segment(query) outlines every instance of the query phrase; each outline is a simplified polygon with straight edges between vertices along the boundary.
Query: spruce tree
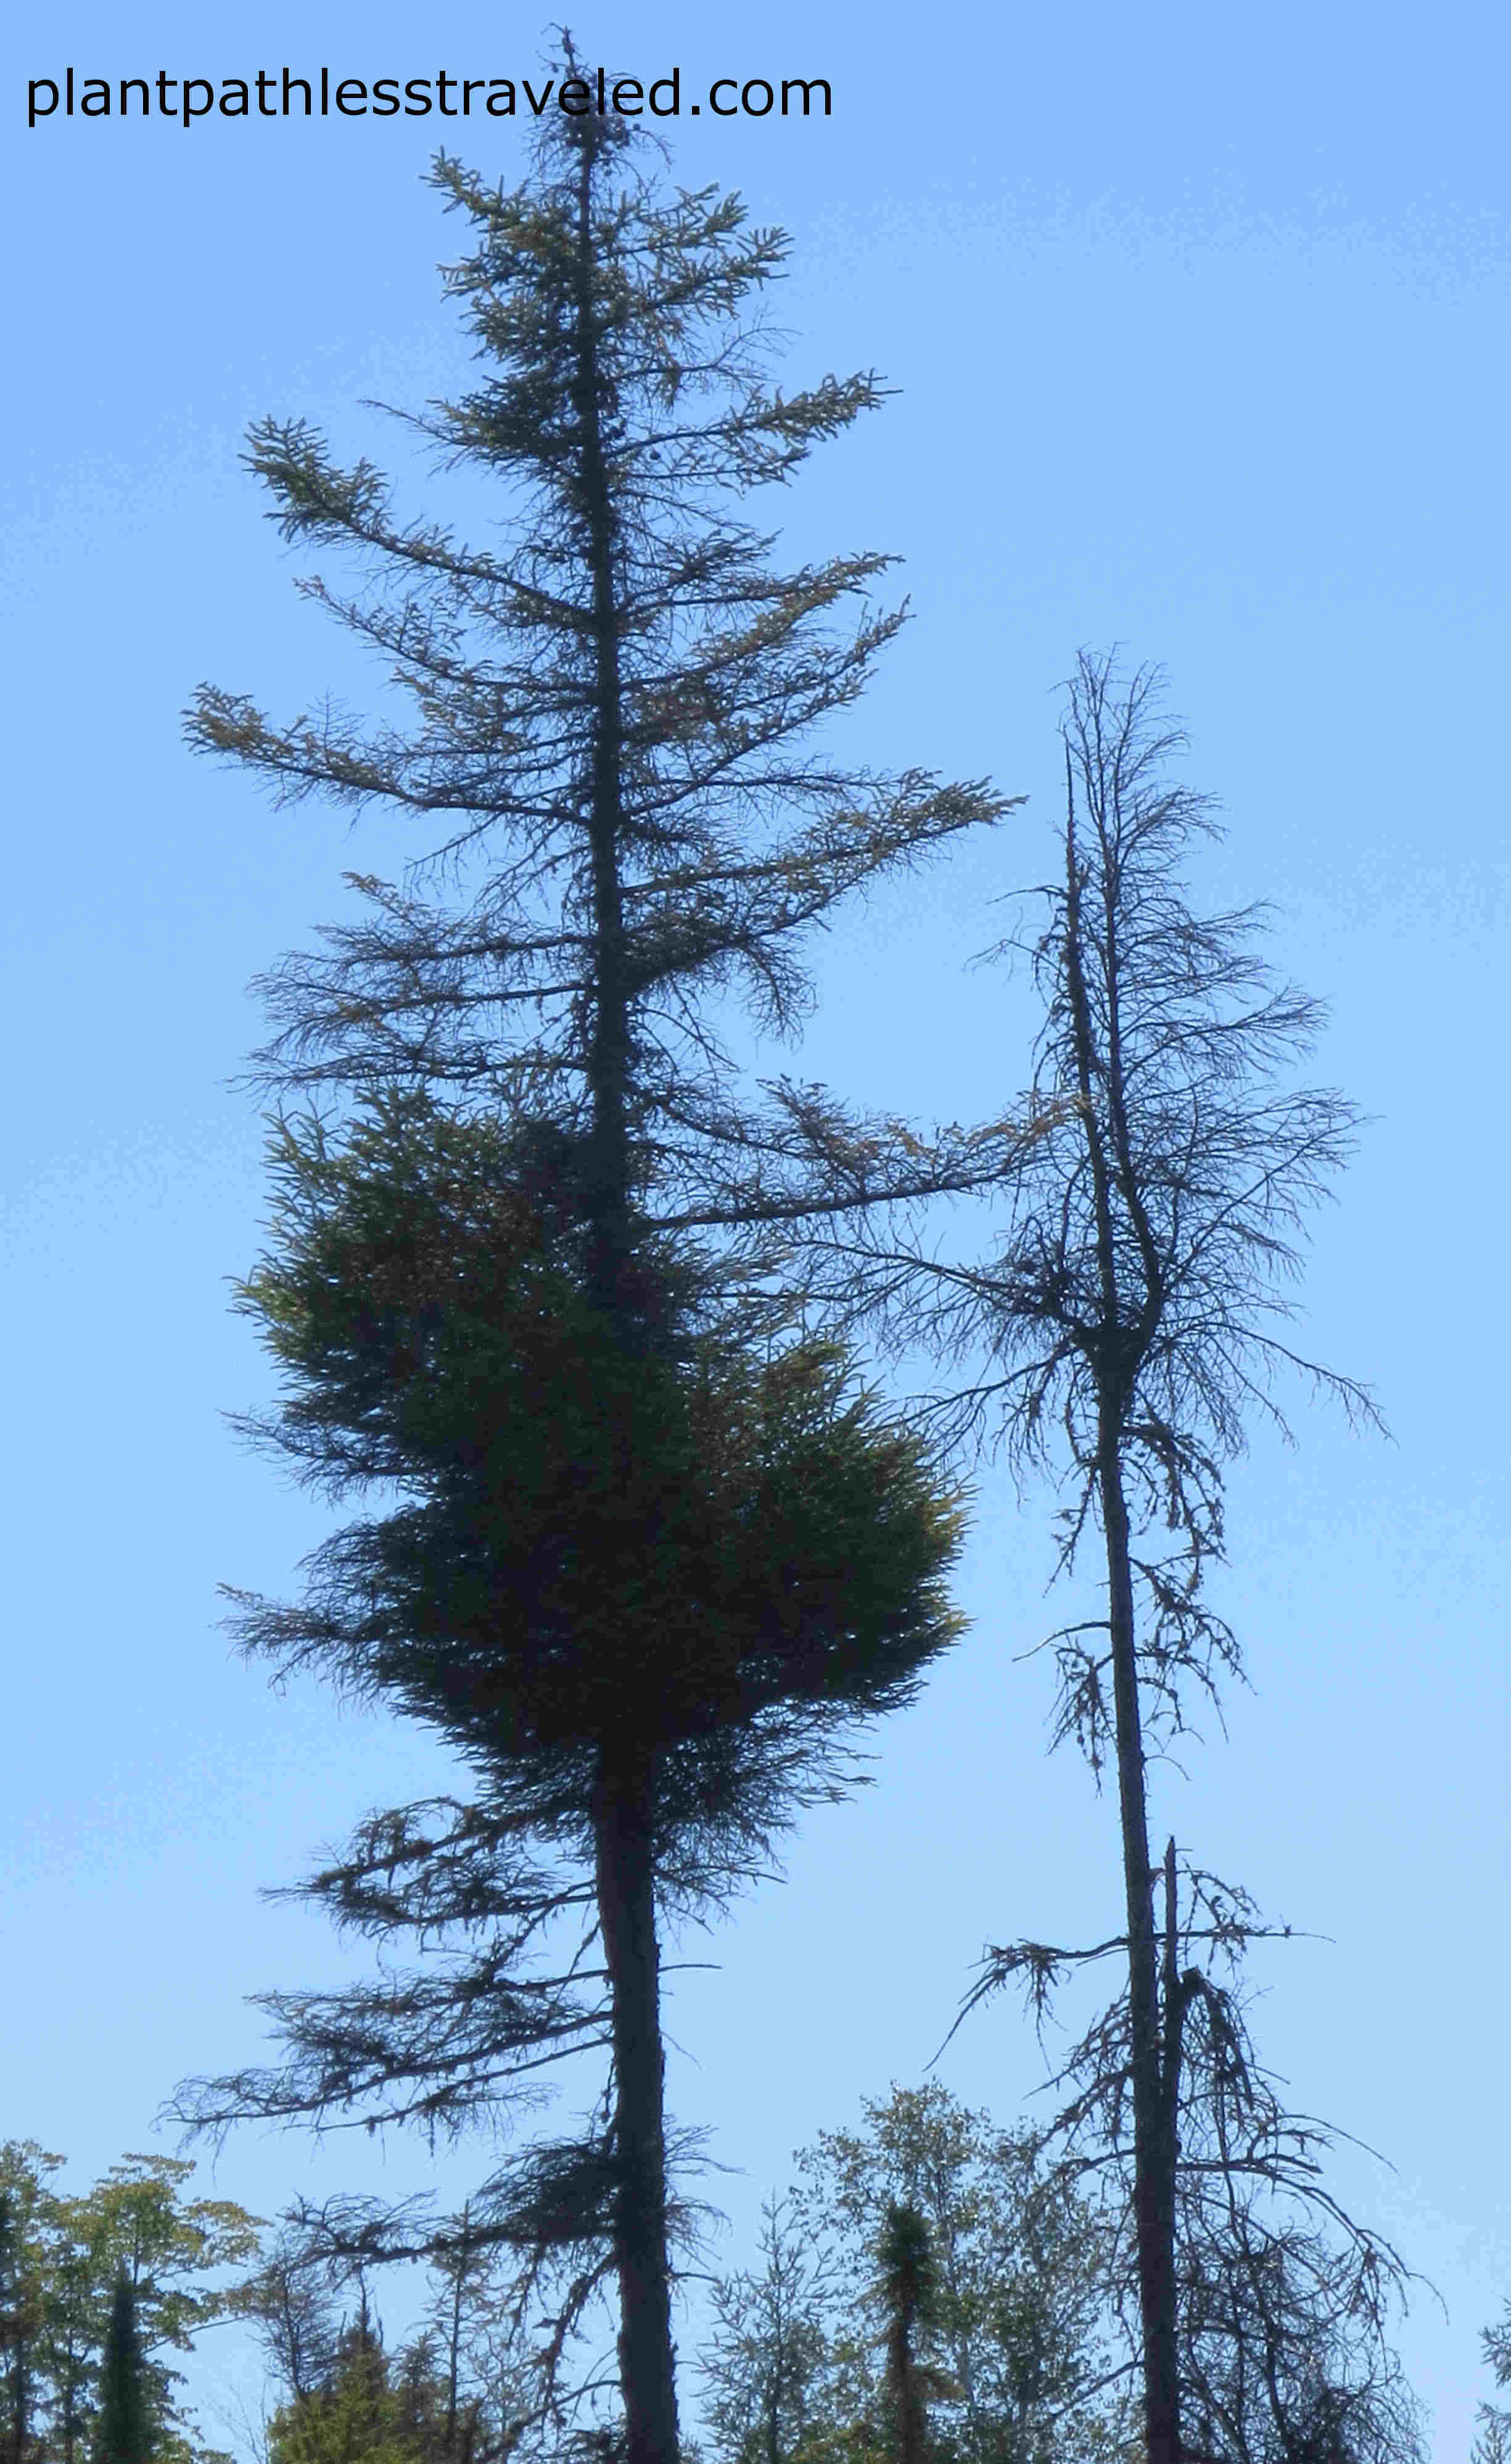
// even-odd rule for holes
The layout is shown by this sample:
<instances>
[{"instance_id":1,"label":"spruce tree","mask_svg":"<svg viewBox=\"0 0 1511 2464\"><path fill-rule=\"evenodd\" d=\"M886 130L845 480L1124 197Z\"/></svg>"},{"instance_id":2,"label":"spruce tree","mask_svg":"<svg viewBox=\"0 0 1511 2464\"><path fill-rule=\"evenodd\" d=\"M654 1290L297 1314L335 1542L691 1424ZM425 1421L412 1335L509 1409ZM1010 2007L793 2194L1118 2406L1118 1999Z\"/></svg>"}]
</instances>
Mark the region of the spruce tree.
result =
<instances>
[{"instance_id":1,"label":"spruce tree","mask_svg":"<svg viewBox=\"0 0 1511 2464\"><path fill-rule=\"evenodd\" d=\"M639 1238L641 1287L655 1343L631 1352L591 1292L590 1222L559 1158L414 1094L372 1097L343 1137L287 1123L280 1133L278 1242L244 1289L290 1377L284 1406L261 1433L329 1492L400 1487L399 1507L338 1532L317 1551L300 1603L242 1602L242 1639L285 1669L312 1662L439 1729L479 1775L478 1800L373 1818L343 1860L305 1886L344 1923L377 1936L428 1941L426 1971L335 1996L267 1996L293 2056L283 2070L203 2085L182 2108L203 2124L250 2113L318 2119L372 2101L374 2116L454 2129L531 2095L541 2064L606 2047L614 2064L606 2121L583 2142L537 2147L480 2189L467 2233L546 2255L573 2253L580 2283L619 2278L624 2394L632 2429L671 2393L668 2142L662 2108L659 1913L701 1911L763 1865L796 1808L843 1785L842 1732L909 1699L926 1665L959 1630L942 1583L959 1538L958 1505L917 1439L886 1419L831 1345L774 1334L754 1347L712 1274L701 1283L668 1239ZM537 1956L556 1925L578 1917L587 1925L580 1947L555 1967ZM668 2453L665 2412L640 2452Z\"/></svg>"},{"instance_id":2,"label":"spruce tree","mask_svg":"<svg viewBox=\"0 0 1511 2464\"><path fill-rule=\"evenodd\" d=\"M278 2409L267 2426L268 2464L426 2464L426 2443L416 2424L405 2419L406 2406L380 2333L364 2300L356 2316L340 2329L330 2363L317 2387Z\"/></svg>"},{"instance_id":3,"label":"spruce tree","mask_svg":"<svg viewBox=\"0 0 1511 2464\"><path fill-rule=\"evenodd\" d=\"M740 507L880 399L869 376L776 388L756 308L786 246L714 189L667 196L642 178L629 126L593 114L546 123L535 178L507 194L439 157L434 183L473 226L474 251L448 273L487 368L475 390L413 424L498 484L514 543L473 550L439 525L404 522L372 465L341 471L304 424L263 422L250 452L286 539L354 551L368 579L354 594L305 586L385 659L414 718L364 731L329 711L278 729L243 698L206 687L189 722L193 743L257 770L282 794L380 803L427 823L430 861L401 885L355 878L361 913L266 981L276 1034L258 1069L278 1097L336 1097L345 1127L290 1118L279 1135L279 1244L247 1290L292 1378L273 1440L331 1490L397 1479L415 1503L330 1545L302 1609L244 1602L244 1640L286 1665L308 1659L445 1730L481 1774L477 1804L380 1817L310 1890L374 1933L484 1918L496 1926L491 1996L474 1974L406 2008L370 1997L334 2035L314 2005L276 2005L296 2054L288 2073L214 2085L187 2101L200 2121L245 2110L316 2113L375 2091L400 2118L462 2117L546 2056L606 2043L614 2063L607 2125L582 2145L539 2153L494 2203L493 2230L583 2257L573 2282L598 2281L606 2240L621 2295L621 2374L632 2464L666 2464L675 2448L659 1974L661 1909L703 1905L757 1864L794 1805L838 1785L829 1744L843 1724L901 1703L954 1628L938 1585L958 1538L954 1501L922 1447L885 1422L842 1358L766 1308L763 1254L737 1255L739 1230L781 1218L788 1163L823 1116L811 1090L784 1090L763 1115L741 1104L717 1011L736 992L769 1029L794 1027L808 995L796 938L848 891L1008 808L980 785L872 774L805 740L852 700L901 620L867 600L887 560L863 553L780 574ZM539 1939L544 1904L587 1912L602 1945L602 2003L577 1964L516 1990L512 1968ZM977 1148L911 1164L907 1137L883 1124L866 1168L932 1182L983 1168ZM533 1837L573 1868L550 1881L523 1848ZM694 1245L693 1226L719 1222L722 1246Z\"/></svg>"},{"instance_id":4,"label":"spruce tree","mask_svg":"<svg viewBox=\"0 0 1511 2464\"><path fill-rule=\"evenodd\" d=\"M129 2271L123 2263L118 2277L100 2366L99 2394L93 2444L93 2464L149 2464L158 2445L145 2362L138 2322L135 2287Z\"/></svg>"}]
</instances>

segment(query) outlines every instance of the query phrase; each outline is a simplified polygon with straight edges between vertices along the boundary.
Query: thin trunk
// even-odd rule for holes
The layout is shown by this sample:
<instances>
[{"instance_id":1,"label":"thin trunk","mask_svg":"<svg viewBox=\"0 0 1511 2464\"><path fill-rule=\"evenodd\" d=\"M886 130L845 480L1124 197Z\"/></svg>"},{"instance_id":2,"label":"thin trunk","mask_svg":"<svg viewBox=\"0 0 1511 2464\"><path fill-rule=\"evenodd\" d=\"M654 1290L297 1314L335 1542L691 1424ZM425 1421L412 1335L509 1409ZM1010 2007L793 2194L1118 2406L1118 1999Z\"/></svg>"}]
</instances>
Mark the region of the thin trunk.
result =
<instances>
[{"instance_id":1,"label":"thin trunk","mask_svg":"<svg viewBox=\"0 0 1511 2464\"><path fill-rule=\"evenodd\" d=\"M773 2250L772 2366L767 2384L765 2430L766 2464L782 2464L780 2438L780 2413L784 2376L786 2321L783 2307L779 2254Z\"/></svg>"},{"instance_id":2,"label":"thin trunk","mask_svg":"<svg viewBox=\"0 0 1511 2464\"><path fill-rule=\"evenodd\" d=\"M1096 1217L1101 1311L1096 1366L1100 1406L1096 1471L1106 1547L1121 1836L1128 1926L1134 2150L1134 2215L1143 2350L1147 2464L1180 2464L1179 2387L1173 2217L1174 2108L1164 2076L1158 1947L1154 1921L1128 1523L1122 1475L1122 1426L1130 1373L1129 1349L1139 1331L1124 1327L1112 1214L1116 1131L1111 1160L1104 1144L1099 1095L1117 1117L1123 1097L1106 1055L1098 1055L1083 956L1082 875L1076 839L1073 776L1067 746L1066 895L1065 965L1078 1084Z\"/></svg>"},{"instance_id":3,"label":"thin trunk","mask_svg":"<svg viewBox=\"0 0 1511 2464\"><path fill-rule=\"evenodd\" d=\"M1180 2464L1179 2387L1172 2189L1173 2121L1164 2075L1158 1962L1150 1862L1144 1755L1138 1700L1128 1521L1115 1435L1104 1436L1099 1472L1107 1559L1121 1826L1129 1953L1130 2025L1134 2127L1134 2215L1139 2272L1148 2464Z\"/></svg>"},{"instance_id":4,"label":"thin trunk","mask_svg":"<svg viewBox=\"0 0 1511 2464\"><path fill-rule=\"evenodd\" d=\"M444 2452L449 2464L454 2464L456 2445L460 2342L464 2289L469 2253L470 2202L463 2205L462 2246L458 2255L453 2283L448 2360L447 2406Z\"/></svg>"},{"instance_id":5,"label":"thin trunk","mask_svg":"<svg viewBox=\"0 0 1511 2464\"><path fill-rule=\"evenodd\" d=\"M616 2179L615 2253L621 2291L620 2373L625 2409L627 2464L677 2464L678 2435L667 2245L666 2153L663 2110L664 2059L661 2026L650 1792L624 1772L601 1781L596 1810L598 1899L611 1994L615 2080L614 2147Z\"/></svg>"},{"instance_id":6,"label":"thin trunk","mask_svg":"<svg viewBox=\"0 0 1511 2464\"><path fill-rule=\"evenodd\" d=\"M29 2395L29 2375L24 2343L19 2330L11 2374L11 2436L9 2444L13 2464L23 2464L28 2445Z\"/></svg>"},{"instance_id":7,"label":"thin trunk","mask_svg":"<svg viewBox=\"0 0 1511 2464\"><path fill-rule=\"evenodd\" d=\"M1164 1865L1164 1907L1165 1923L1162 1999L1161 2105L1157 2178L1161 2230L1171 2251L1171 2314L1173 2321L1177 2311L1174 2268L1176 2185L1179 2145L1179 2095L1183 2054L1182 2037L1190 1986L1179 1974L1176 1848L1172 1836L1167 1842Z\"/></svg>"},{"instance_id":8,"label":"thin trunk","mask_svg":"<svg viewBox=\"0 0 1511 2464\"><path fill-rule=\"evenodd\" d=\"M77 2405L77 2387L73 2331L71 2325L65 2356L65 2374L63 2382L62 2431L62 2449L63 2464L75 2464L76 2440L78 2422Z\"/></svg>"},{"instance_id":9,"label":"thin trunk","mask_svg":"<svg viewBox=\"0 0 1511 2464\"><path fill-rule=\"evenodd\" d=\"M927 2422L923 2395L918 2381L917 2364L911 2348L910 2322L902 2322L894 2329L891 2357L898 2464L926 2464Z\"/></svg>"},{"instance_id":10,"label":"thin trunk","mask_svg":"<svg viewBox=\"0 0 1511 2464\"><path fill-rule=\"evenodd\" d=\"M615 2257L621 2296L620 2372L626 2429L626 2464L676 2464L679 2446L670 2314L661 2024L651 1792L646 1771L617 1769L603 1756L595 1811L598 1905L610 1988L614 2055ZM586 1065L592 1113L589 1203L592 1295L627 1342L638 1339L628 1288L632 1251L629 1176L630 1028L620 859L622 728L614 519L603 444L592 234L593 128L583 121L579 192L576 405L580 425L580 475L592 587L595 710L589 818L595 945L595 1005Z\"/></svg>"}]
</instances>

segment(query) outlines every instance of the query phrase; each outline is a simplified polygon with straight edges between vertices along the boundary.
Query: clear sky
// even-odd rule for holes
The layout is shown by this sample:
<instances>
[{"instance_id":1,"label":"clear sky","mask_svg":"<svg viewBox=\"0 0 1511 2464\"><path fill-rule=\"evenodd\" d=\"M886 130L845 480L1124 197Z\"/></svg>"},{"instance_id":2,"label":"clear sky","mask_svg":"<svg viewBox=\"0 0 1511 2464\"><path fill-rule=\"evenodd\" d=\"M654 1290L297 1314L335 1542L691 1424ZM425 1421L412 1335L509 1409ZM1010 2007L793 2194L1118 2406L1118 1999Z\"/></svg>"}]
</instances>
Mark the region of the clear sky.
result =
<instances>
[{"instance_id":1,"label":"clear sky","mask_svg":"<svg viewBox=\"0 0 1511 2464\"><path fill-rule=\"evenodd\" d=\"M1388 2154L1395 2173L1350 2162L1341 2186L1443 2290L1447 2323L1424 2296L1404 2337L1442 2464L1465 2455L1484 2375L1477 2337L1511 2289L1506 2103L1508 1844L1505 1080L1507 521L1506 17L1488 6L1082 9L700 8L594 3L572 25L582 48L647 79L680 66L685 104L721 76L827 76L829 120L664 120L681 182L733 184L797 242L784 299L793 377L875 364L899 397L809 469L789 505L793 550L894 548L917 615L855 729L872 759L992 776L1032 801L992 845L846 918L821 955L822 1004L798 1066L857 1098L961 1117L1003 1106L1024 1072L1022 1004L961 962L997 932L988 900L1042 871L1056 803L1055 685L1084 642L1164 662L1193 735L1190 779L1222 797L1232 827L1214 886L1280 902L1284 962L1335 1008L1320 1069L1373 1116L1307 1277L1309 1342L1380 1391L1394 1441L1364 1441L1301 1404L1295 1453L1262 1442L1232 1483L1230 1606L1257 1687L1156 1791L1156 1821L1321 1941L1270 1961L1259 2041L1297 2096ZM255 2053L254 1989L335 1978L344 1963L314 1921L256 1899L366 1809L425 1792L445 1776L426 1740L302 1690L275 1701L214 1631L218 1580L277 1590L323 1523L222 1426L269 1383L224 1281L252 1261L263 1204L258 1118L226 1085L259 1028L246 979L338 908L339 869L401 861L396 832L309 808L283 816L181 749L177 714L202 677L290 713L327 683L361 688L350 649L292 595L293 571L235 458L246 421L270 409L325 422L343 450L397 450L361 397L418 402L456 382L464 352L433 271L456 236L419 177L439 136L491 175L520 171L517 128L430 120L25 121L28 77L300 75L530 74L544 27L479 6L96 7L66 4L7 36L5 520L9 813L4 911L7 1639L0 1830L0 2130L65 2151L77 2187L136 2146L176 2079ZM1072 1758L1045 1761L1046 1663L1015 1661L1062 1612L1045 1603L1048 1500L987 1477L961 1590L975 1627L917 1708L881 1737L878 1786L802 1833L789 1873L690 1955L721 1963L674 1986L673 2109L715 2125L735 2254L797 2145L924 2070L986 1940L1106 1931L1118 1902L1114 1814ZM270 2215L297 2189L427 2180L424 2152L246 2136L221 2159L218 2187ZM1004 2002L956 2037L941 2076L1009 2122L1040 2077L1032 2035Z\"/></svg>"}]
</instances>

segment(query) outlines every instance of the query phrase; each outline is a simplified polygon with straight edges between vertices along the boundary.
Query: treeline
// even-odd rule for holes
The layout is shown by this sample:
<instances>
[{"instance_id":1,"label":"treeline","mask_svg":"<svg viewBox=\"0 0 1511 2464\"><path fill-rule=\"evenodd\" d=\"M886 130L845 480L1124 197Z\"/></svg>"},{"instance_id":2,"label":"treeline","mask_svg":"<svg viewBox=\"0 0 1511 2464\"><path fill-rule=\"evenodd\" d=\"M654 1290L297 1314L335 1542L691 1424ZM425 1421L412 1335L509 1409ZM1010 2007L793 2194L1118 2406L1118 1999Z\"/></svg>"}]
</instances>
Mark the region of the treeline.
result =
<instances>
[{"instance_id":1,"label":"treeline","mask_svg":"<svg viewBox=\"0 0 1511 2464\"><path fill-rule=\"evenodd\" d=\"M683 2455L672 2300L697 2244L685 2142L665 2107L662 1942L765 1876L803 1809L851 1789L858 1736L909 1704L964 1625L951 1599L974 1469L995 1456L1055 1492L1061 1573L1092 1586L1056 1634L1058 1731L1110 1781L1109 1916L1097 1943L1057 1946L1004 1926L960 2015L1011 1983L1041 2016L1066 1978L1109 1970L1109 1998L1061 2067L1059 2111L1030 2144L919 2093L823 2146L767 2221L763 2269L721 2285L703 2373L716 2451L734 2464L1019 2464L1138 2454L1149 2464L1416 2464L1422 2431L1389 2340L1407 2267L1326 2186L1326 2130L1283 2106L1249 2038L1242 1964L1268 1925L1246 1892L1162 1836L1150 1763L1244 1667L1209 1584L1226 1553L1225 1477L1257 1415L1281 1425L1286 1380L1374 1424L1369 1390L1300 1352L1290 1319L1308 1217L1349 1153L1353 1110L1303 1077L1324 1013L1270 964L1262 911L1203 908L1191 880L1215 826L1153 671L1083 651L1064 691L1064 805L1023 867L1040 883L989 959L1028 969L1040 1027L977 1126L919 1125L734 1066L733 1022L791 1039L812 1000L811 939L856 894L1017 820L1021 799L919 765L883 774L855 758L849 712L905 615L877 603L890 559L867 550L786 568L755 513L883 397L873 374L778 385L763 304L787 253L732 196L668 187L632 126L607 114L541 125L534 175L509 192L441 155L432 181L469 235L445 279L477 348L476 384L409 425L495 489L500 519L482 546L401 507L374 464L340 465L303 421L260 421L247 455L284 539L346 561L301 585L379 660L383 714L369 724L324 706L277 723L242 693L203 686L188 738L273 789L402 819L419 840L402 880L350 874L343 917L263 981L274 1032L254 1069L274 1107L269 1245L238 1289L282 1381L250 1433L350 1519L315 1552L295 1600L231 1595L243 1649L425 1723L454 1750L458 1794L375 1813L297 1891L383 1954L373 1981L332 1992L267 1994L278 2058L181 2087L171 2110L193 2131L259 2120L471 2130L509 2147L453 2216L367 2198L294 2210L257 2298L284 2393L268 2433L275 2458L493 2455L584 2441L630 2464ZM384 2350L368 2280L410 2260L431 2269L438 2308L418 2343ZM595 2069L589 2118L554 2137L534 2115L562 2062ZM867 1363L923 1359L928 1397L887 1400ZM606 2372L592 2341L605 2300L617 2332Z\"/></svg>"},{"instance_id":2,"label":"treeline","mask_svg":"<svg viewBox=\"0 0 1511 2464\"><path fill-rule=\"evenodd\" d=\"M830 2131L798 2157L796 2181L767 2201L756 2267L711 2277L707 2331L693 2365L707 2464L859 2464L889 2454L905 2391L926 2407L930 2454L977 2464L1036 2464L1054 2450L1113 2458L1130 2434L1107 2307L1105 2230L1093 2208L1051 2178L1027 2133L1003 2132L934 2085L865 2106L860 2129ZM0 2313L5 2464L221 2463L179 2401L182 2377L163 2361L215 2321L237 2320L253 2327L267 2369L256 2464L481 2464L561 2454L592 2440L542 2401L551 2368L524 2326L518 2277L486 2241L430 2265L413 2332L390 2347L381 2326L382 2291L361 2262L334 2262L314 2239L287 2228L272 2233L230 2203L186 2200L184 2165L131 2158L85 2199L56 2200L45 2185L57 2161L12 2143L3 2154L9 2199Z\"/></svg>"},{"instance_id":3,"label":"treeline","mask_svg":"<svg viewBox=\"0 0 1511 2464\"><path fill-rule=\"evenodd\" d=\"M203 2438L180 2401L184 2379L170 2357L188 2353L203 2327L239 2312L247 2270L263 2247L261 2222L231 2202L186 2196L193 2164L162 2155L127 2155L82 2196L61 2196L52 2186L65 2160L31 2142L0 2143L0 2457L4 2464L140 2464L142 2442L165 2464L228 2464ZM129 2455L122 2455L121 2385L141 2432ZM244 2275L232 2289L208 2281L234 2268Z\"/></svg>"},{"instance_id":4,"label":"treeline","mask_svg":"<svg viewBox=\"0 0 1511 2464\"><path fill-rule=\"evenodd\" d=\"M702 2431L684 2446L690 2464L1137 2464L1143 2446L1116 2301L1115 2225L1046 2158L1040 2132L1002 2128L934 2083L865 2103L857 2128L828 2130L797 2157L794 2180L765 2201L755 2264L707 2277L705 2321L688 2371ZM447 2260L430 2263L413 2328L398 2345L386 2343L371 2272L288 2223L274 2232L231 2202L188 2198L189 2166L168 2158L128 2157L83 2197L60 2198L48 2187L60 2163L28 2142L0 2145L0 2458L22 2464L230 2464L202 2437L166 2354L187 2354L204 2327L234 2320L254 2332L266 2370L260 2406L240 2408L243 2464L580 2464L613 2453L613 2432L594 2424L591 2387L567 2409L551 2401L553 2363L531 2335L520 2277L495 2247L462 2236ZM1277 2446L1262 2397L1250 2411L1243 2453L1287 2464L1332 2464L1399 2452L1378 2401L1369 2440L1356 2419ZM1511 2412L1484 2403L1475 2464L1504 2464ZM1511 2387L1511 2306L1481 2343L1499 2386Z\"/></svg>"}]
</instances>

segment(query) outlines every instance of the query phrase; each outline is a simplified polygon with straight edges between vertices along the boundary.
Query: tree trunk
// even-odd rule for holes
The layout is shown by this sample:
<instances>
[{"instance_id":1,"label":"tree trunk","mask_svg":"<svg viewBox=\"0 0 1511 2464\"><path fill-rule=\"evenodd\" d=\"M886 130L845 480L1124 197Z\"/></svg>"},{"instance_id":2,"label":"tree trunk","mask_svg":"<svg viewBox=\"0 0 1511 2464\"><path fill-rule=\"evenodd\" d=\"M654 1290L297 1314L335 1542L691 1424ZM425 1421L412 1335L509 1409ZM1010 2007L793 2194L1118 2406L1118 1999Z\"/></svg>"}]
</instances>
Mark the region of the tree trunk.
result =
<instances>
[{"instance_id":1,"label":"tree trunk","mask_svg":"<svg viewBox=\"0 0 1511 2464\"><path fill-rule=\"evenodd\" d=\"M892 2353L893 2393L895 2415L896 2464L926 2464L927 2426L925 2407L909 2329L905 2325L897 2331Z\"/></svg>"},{"instance_id":2,"label":"tree trunk","mask_svg":"<svg viewBox=\"0 0 1511 2464\"><path fill-rule=\"evenodd\" d=\"M1095 1206L1102 1320L1096 1371L1099 1407L1096 1470L1106 1554L1109 1635L1129 1967L1129 2012L1134 2124L1134 2213L1143 2349L1147 2464L1181 2464L1173 2192L1176 2081L1165 2078L1158 1947L1154 1923L1129 1536L1120 1452L1129 1363L1112 1215L1113 1177L1128 1202L1150 1284L1144 1297L1144 1315L1154 1309L1156 1266L1128 1165L1117 1011L1116 950L1110 939L1106 950L1107 1049L1099 1053L1083 957L1083 877L1077 847L1073 769L1067 741L1065 970L1072 1017L1077 1077ZM1113 1155L1103 1141L1102 1100L1106 1100Z\"/></svg>"},{"instance_id":3,"label":"tree trunk","mask_svg":"<svg viewBox=\"0 0 1511 2464\"><path fill-rule=\"evenodd\" d=\"M8 2441L9 2464L23 2464L29 2440L29 2388L23 2329L19 2325L11 2368L11 2435ZM18 2306L21 2298L18 2287Z\"/></svg>"},{"instance_id":4,"label":"tree trunk","mask_svg":"<svg viewBox=\"0 0 1511 2464\"><path fill-rule=\"evenodd\" d=\"M615 2157L614 2248L621 2293L620 2371L626 2424L626 2464L676 2464L679 2450L667 2245L666 2153L663 2106L664 2061L659 2005L659 1969L649 1791L643 1779L604 1770L597 1794L596 1815L598 1901L611 1992L615 2078L614 2153Z\"/></svg>"},{"instance_id":5,"label":"tree trunk","mask_svg":"<svg viewBox=\"0 0 1511 2464\"><path fill-rule=\"evenodd\" d=\"M65 2358L66 2376L63 2381L63 2399L61 2409L62 2464L75 2464L77 2434L78 2425L77 2370L72 2323L70 2324Z\"/></svg>"},{"instance_id":6,"label":"tree trunk","mask_svg":"<svg viewBox=\"0 0 1511 2464\"><path fill-rule=\"evenodd\" d=\"M615 517L604 453L599 337L593 292L592 175L594 159L591 122L579 122L582 160L579 187L578 274L575 404L580 423L579 470L592 592L594 713L588 825L592 877L594 1006L586 1068L592 1111L589 1205L591 1217L590 1276L595 1301L612 1316L624 1318L630 1250L628 1120L630 1094L630 1027L621 863L623 736L620 623L615 572Z\"/></svg>"},{"instance_id":7,"label":"tree trunk","mask_svg":"<svg viewBox=\"0 0 1511 2464\"><path fill-rule=\"evenodd\" d=\"M1100 1448L1099 1476L1107 1562L1119 1791L1129 1959L1129 1990L1134 2135L1134 2215L1139 2274L1148 2464L1181 2464L1173 2192L1174 2082L1165 2078L1145 1775L1134 1644L1134 1615L1128 1521L1115 1428L1105 1428Z\"/></svg>"},{"instance_id":8,"label":"tree trunk","mask_svg":"<svg viewBox=\"0 0 1511 2464\"><path fill-rule=\"evenodd\" d=\"M598 1904L610 1987L615 2074L614 2254L620 2287L619 2360L629 2464L676 2464L679 2449L667 2234L667 2189L651 1777L644 1768L617 1769L602 1755L595 1813ZM592 590L595 713L589 829L593 905L595 1000L587 1067L592 1117L588 1199L591 1242L589 1278L593 1298L631 1347L642 1339L628 1287L633 1257L629 1157L631 1047L621 865L623 723L614 513L604 454L592 228L595 125L578 122L581 155L578 198L575 401L580 424L579 468Z\"/></svg>"}]
</instances>

